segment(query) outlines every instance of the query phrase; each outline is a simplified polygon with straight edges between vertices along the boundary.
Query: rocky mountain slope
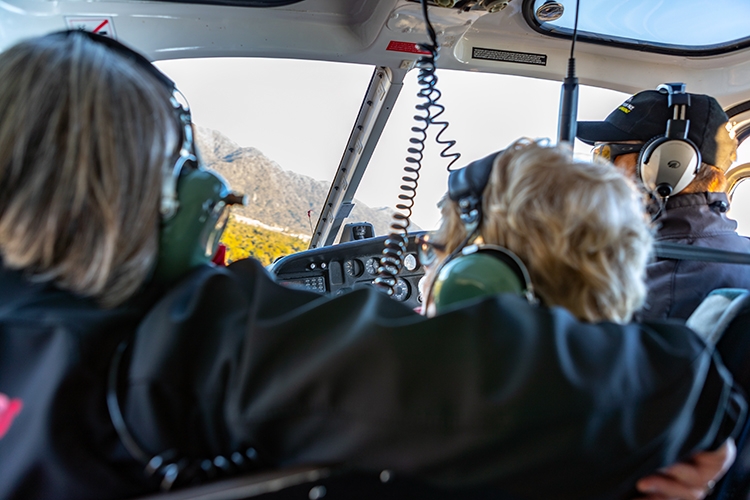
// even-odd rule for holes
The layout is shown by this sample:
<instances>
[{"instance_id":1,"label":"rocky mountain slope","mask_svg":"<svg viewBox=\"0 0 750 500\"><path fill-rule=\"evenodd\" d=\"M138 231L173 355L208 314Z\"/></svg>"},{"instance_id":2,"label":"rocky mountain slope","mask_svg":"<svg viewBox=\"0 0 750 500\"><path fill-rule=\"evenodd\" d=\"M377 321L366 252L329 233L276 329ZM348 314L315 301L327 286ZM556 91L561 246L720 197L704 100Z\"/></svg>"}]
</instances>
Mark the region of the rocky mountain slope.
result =
<instances>
[{"instance_id":1,"label":"rocky mountain slope","mask_svg":"<svg viewBox=\"0 0 750 500\"><path fill-rule=\"evenodd\" d=\"M241 147L219 132L197 126L196 141L206 166L223 175L234 191L248 195L249 203L247 207L234 207L233 212L241 220L251 220L285 233L309 238L311 233L307 212L311 210L313 228L328 193L329 184L304 175L285 170L254 147ZM389 207L371 208L355 200L355 206L350 216L344 223L366 221L374 225L376 235L387 234L393 211Z\"/></svg>"}]
</instances>

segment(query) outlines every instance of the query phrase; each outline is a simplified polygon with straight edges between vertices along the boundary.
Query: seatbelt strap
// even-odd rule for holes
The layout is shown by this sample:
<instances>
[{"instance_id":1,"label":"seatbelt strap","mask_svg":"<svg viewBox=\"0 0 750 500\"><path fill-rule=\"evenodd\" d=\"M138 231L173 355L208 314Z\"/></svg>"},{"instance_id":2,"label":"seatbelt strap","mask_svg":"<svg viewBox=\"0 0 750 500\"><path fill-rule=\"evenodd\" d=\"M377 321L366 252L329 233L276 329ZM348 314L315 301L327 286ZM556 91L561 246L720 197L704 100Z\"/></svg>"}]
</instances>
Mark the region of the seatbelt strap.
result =
<instances>
[{"instance_id":1,"label":"seatbelt strap","mask_svg":"<svg viewBox=\"0 0 750 500\"><path fill-rule=\"evenodd\" d=\"M729 263L740 264L750 264L750 253L735 252L705 247L695 246L677 243L657 242L654 246L654 252L657 257L665 259Z\"/></svg>"}]
</instances>

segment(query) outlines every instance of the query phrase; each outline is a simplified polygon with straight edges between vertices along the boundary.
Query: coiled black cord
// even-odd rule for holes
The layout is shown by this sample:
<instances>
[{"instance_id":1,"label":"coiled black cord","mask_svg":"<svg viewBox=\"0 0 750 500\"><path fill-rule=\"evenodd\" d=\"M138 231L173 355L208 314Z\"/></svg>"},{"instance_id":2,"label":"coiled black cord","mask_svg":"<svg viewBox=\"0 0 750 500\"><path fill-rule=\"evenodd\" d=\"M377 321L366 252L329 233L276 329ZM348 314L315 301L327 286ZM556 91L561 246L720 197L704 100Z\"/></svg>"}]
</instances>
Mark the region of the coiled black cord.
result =
<instances>
[{"instance_id":1,"label":"coiled black cord","mask_svg":"<svg viewBox=\"0 0 750 500\"><path fill-rule=\"evenodd\" d=\"M155 455L149 454L139 445L127 426L120 408L118 390L120 374L123 364L123 359L127 357L131 342L125 339L118 347L111 363L108 375L107 404L111 420L123 446L132 458L144 465L144 472L147 477L154 478L162 490L168 491L175 487L200 484L206 481L262 469L264 465L261 461L255 448L248 446L241 447L231 453L201 458L189 458L172 449Z\"/></svg>"},{"instance_id":2,"label":"coiled black cord","mask_svg":"<svg viewBox=\"0 0 750 500\"><path fill-rule=\"evenodd\" d=\"M438 57L439 46L435 31L429 20L426 0L421 0L422 11L430 41L430 44L418 44L419 50L428 52L417 60L419 90L417 96L423 100L414 107L422 114L413 115L417 125L410 129L415 135L408 140L412 145L407 150L410 155L405 158L404 175L401 180L405 182L400 187L402 192L398 197L400 201L396 206L397 210L394 214L394 219L390 227L391 231L385 243L375 284L389 295L393 295L397 280L397 275L403 267L403 259L407 249L408 239L408 232L421 171L428 128L432 125L440 127L435 139L438 144L445 146L440 153L441 158L451 158L447 168L450 172L451 166L462 156L457 152L450 152L457 141L442 138L450 123L436 120L446 108L438 102L442 94L437 88L436 61Z\"/></svg>"}]
</instances>

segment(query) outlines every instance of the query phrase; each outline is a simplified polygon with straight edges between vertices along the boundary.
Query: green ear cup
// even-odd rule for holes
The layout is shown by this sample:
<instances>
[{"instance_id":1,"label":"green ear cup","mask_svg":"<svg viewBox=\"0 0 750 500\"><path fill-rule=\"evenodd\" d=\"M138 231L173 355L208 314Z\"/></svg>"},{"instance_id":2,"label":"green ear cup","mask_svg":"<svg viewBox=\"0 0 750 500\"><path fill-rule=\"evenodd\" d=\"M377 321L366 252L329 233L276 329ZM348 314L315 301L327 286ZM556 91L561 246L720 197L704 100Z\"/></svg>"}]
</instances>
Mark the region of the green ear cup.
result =
<instances>
[{"instance_id":1,"label":"green ear cup","mask_svg":"<svg viewBox=\"0 0 750 500\"><path fill-rule=\"evenodd\" d=\"M441 313L449 306L461 301L477 297L498 293L515 293L519 295L524 295L526 290L525 284L514 269L496 257L485 253L472 253L474 254L460 256L447 263L440 271L433 285L432 296L437 312Z\"/></svg>"},{"instance_id":2,"label":"green ear cup","mask_svg":"<svg viewBox=\"0 0 750 500\"><path fill-rule=\"evenodd\" d=\"M223 179L215 173L201 169L187 170L177 181L177 189L179 206L174 216L161 223L158 261L155 272L155 279L166 284L173 282L193 267L209 262L215 252L228 215L225 199L229 193L227 185Z\"/></svg>"}]
</instances>

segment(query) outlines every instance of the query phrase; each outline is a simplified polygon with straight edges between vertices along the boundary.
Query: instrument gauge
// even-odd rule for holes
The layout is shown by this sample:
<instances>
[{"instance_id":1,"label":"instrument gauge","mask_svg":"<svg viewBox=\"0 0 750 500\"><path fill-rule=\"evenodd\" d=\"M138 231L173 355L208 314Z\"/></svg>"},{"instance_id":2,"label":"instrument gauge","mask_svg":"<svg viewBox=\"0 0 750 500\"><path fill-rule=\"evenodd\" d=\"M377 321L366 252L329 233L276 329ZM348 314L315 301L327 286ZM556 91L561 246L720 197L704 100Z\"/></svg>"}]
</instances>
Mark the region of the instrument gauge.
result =
<instances>
[{"instance_id":1,"label":"instrument gauge","mask_svg":"<svg viewBox=\"0 0 750 500\"><path fill-rule=\"evenodd\" d=\"M358 277L362 275L364 269L363 265L361 261L357 259L350 260L346 260L344 263L344 269L347 275L353 277Z\"/></svg>"},{"instance_id":2,"label":"instrument gauge","mask_svg":"<svg viewBox=\"0 0 750 500\"><path fill-rule=\"evenodd\" d=\"M403 279L399 278L395 284L392 297L399 301L405 301L409 298L410 294L410 287L408 283Z\"/></svg>"},{"instance_id":3,"label":"instrument gauge","mask_svg":"<svg viewBox=\"0 0 750 500\"><path fill-rule=\"evenodd\" d=\"M378 268L380 264L378 258L372 258L368 259L365 264L365 269L369 275L376 275L378 271Z\"/></svg>"},{"instance_id":4,"label":"instrument gauge","mask_svg":"<svg viewBox=\"0 0 750 500\"><path fill-rule=\"evenodd\" d=\"M407 254L404 258L403 262L404 266L407 271L412 272L417 269L418 265L418 262L415 255L413 254Z\"/></svg>"}]
</instances>

